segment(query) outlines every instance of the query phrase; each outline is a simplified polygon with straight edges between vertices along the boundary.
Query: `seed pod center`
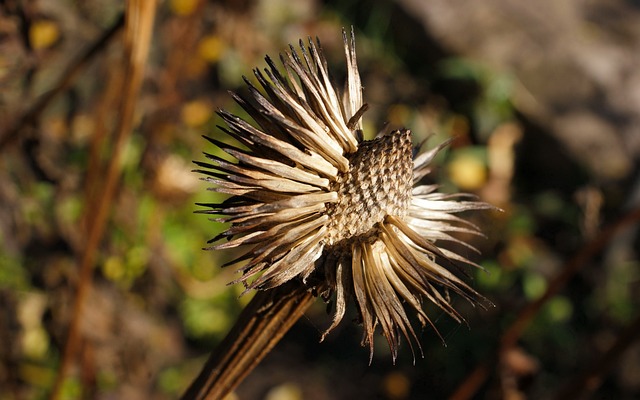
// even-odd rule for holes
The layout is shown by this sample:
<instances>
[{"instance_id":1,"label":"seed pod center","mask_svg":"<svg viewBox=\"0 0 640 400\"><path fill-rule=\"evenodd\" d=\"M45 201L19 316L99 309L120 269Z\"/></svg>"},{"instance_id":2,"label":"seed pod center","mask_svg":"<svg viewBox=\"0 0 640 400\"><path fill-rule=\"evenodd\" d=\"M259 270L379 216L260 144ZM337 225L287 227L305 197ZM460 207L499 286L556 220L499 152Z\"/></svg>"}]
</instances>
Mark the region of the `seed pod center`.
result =
<instances>
[{"instance_id":1,"label":"seed pod center","mask_svg":"<svg viewBox=\"0 0 640 400\"><path fill-rule=\"evenodd\" d=\"M349 169L340 175L330 189L338 193L339 202L327 204L329 220L327 245L332 246L348 245L352 240L365 240L375 232L375 226L388 215L403 217L410 203L413 180L413 167L411 134L408 129L390 133L370 141L362 142L357 151L348 155Z\"/></svg>"}]
</instances>

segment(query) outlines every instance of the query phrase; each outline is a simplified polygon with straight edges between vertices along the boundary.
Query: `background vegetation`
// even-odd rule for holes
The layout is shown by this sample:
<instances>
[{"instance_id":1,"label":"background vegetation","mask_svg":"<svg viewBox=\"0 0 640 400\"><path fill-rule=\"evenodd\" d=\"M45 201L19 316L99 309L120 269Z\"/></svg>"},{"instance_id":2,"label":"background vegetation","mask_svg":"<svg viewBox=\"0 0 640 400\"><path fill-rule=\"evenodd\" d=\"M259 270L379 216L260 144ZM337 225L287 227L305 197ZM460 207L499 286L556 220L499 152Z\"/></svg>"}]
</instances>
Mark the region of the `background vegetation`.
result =
<instances>
[{"instance_id":1,"label":"background vegetation","mask_svg":"<svg viewBox=\"0 0 640 400\"><path fill-rule=\"evenodd\" d=\"M454 394L484 398L574 398L584 394L600 398L632 399L640 396L639 316L638 151L629 145L608 158L577 150L556 135L563 127L542 122L516 97L529 82L516 69L503 68L447 42L403 1L230 1L166 0L158 5L141 87L128 107L127 47L140 40L123 35L125 5L117 1L8 0L0 5L0 400L47 398L65 361L70 366L61 388L61 398L171 399L179 395L198 371L207 354L225 334L250 296L239 297L241 286L226 286L236 275L219 267L230 255L201 250L222 227L193 212L196 202L213 202L215 197L192 171L192 161L211 149L200 135L217 135L216 107L240 113L226 90L243 91L242 76L264 65L264 54L274 56L307 35L320 37L338 82L345 73L340 28L354 25L368 110L365 131L372 137L386 124L412 128L417 142L435 134L431 142L455 135L456 140L433 174L446 190L468 191L504 209L505 213L469 215L488 237L468 238L482 255L472 255L487 271L467 271L470 283L496 306L476 310L453 298L468 322L460 326L435 310L431 311L443 341L430 329L421 335L425 357L413 362L409 349L403 349L395 367L382 341L368 367L368 350L360 347L361 329L347 320L322 343L318 340L329 319L320 300L231 397L243 399L408 399L443 398ZM107 204L105 225L90 256L88 279L80 272L102 204ZM79 322L74 355L69 361L64 352L73 318ZM82 315L75 315L74 302L80 286L87 290ZM105 191L110 167L119 175L112 198ZM119 140L123 115L129 110L134 126ZM637 49L638 36L619 34ZM606 111L614 121L623 111L613 108ZM563 78L549 83L563 93ZM559 107L536 96L540 106ZM607 174L598 164L617 167ZM602 114L596 102L589 112ZM580 93L568 93L577 103Z\"/></svg>"}]
</instances>

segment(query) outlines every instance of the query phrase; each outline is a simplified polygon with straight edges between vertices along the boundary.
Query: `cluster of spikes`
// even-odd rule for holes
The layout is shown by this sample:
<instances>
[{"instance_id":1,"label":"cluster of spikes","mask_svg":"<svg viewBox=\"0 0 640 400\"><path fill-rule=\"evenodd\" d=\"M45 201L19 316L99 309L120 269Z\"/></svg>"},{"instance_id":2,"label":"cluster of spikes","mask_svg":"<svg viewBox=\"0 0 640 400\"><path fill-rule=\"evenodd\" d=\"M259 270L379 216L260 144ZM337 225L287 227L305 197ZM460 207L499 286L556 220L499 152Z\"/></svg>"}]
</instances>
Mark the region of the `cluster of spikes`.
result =
<instances>
[{"instance_id":1,"label":"cluster of spikes","mask_svg":"<svg viewBox=\"0 0 640 400\"><path fill-rule=\"evenodd\" d=\"M449 292L454 292L476 305L482 297L447 268L460 262L477 266L463 256L440 246L448 242L457 242L474 249L451 235L457 233L481 234L477 227L455 214L466 211L493 208L462 194L441 194L435 185L420 185L421 179L430 172L430 163L448 141L420 154L413 145L410 131L405 129L381 134L369 142L363 139L361 118L367 107L363 102L362 87L356 61L354 34L343 33L348 80L342 90L334 87L319 40L300 41L300 53L293 47L280 57L285 73L280 72L271 58L266 57L268 68L253 71L261 90L245 78L250 96L246 99L232 92L234 99L255 122L250 123L224 110L217 111L227 126L220 126L226 139L206 138L229 156L221 157L205 152L208 162L196 162L215 192L229 195L225 202L198 204L205 207L201 212L215 215L213 220L230 224L228 229L210 241L212 249L245 248L243 254L229 263L239 265L240 281L249 290L266 290L294 280L335 303L333 321L322 338L342 321L348 303L353 299L364 327L363 343L373 355L373 336L378 326L388 342L395 362L401 336L406 338L414 355L414 342L422 355L420 343L410 320L410 313L415 314L423 327L432 323L423 309L423 301L428 300L459 322L462 318L449 302Z\"/></svg>"}]
</instances>

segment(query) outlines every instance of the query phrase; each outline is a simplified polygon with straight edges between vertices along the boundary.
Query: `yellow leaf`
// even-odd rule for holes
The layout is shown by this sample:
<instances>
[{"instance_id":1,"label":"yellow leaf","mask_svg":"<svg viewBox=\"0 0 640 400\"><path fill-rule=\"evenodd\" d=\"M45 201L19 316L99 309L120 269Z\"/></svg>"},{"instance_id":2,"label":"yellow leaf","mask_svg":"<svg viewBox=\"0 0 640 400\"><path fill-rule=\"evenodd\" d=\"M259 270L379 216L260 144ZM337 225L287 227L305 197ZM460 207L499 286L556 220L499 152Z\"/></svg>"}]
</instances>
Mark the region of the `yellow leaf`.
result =
<instances>
[{"instance_id":1,"label":"yellow leaf","mask_svg":"<svg viewBox=\"0 0 640 400\"><path fill-rule=\"evenodd\" d=\"M211 118L212 114L212 109L210 105L206 102L202 100L197 100L186 103L182 108L181 115L182 120L184 124L190 127L198 127L203 125Z\"/></svg>"},{"instance_id":2,"label":"yellow leaf","mask_svg":"<svg viewBox=\"0 0 640 400\"><path fill-rule=\"evenodd\" d=\"M404 399L408 397L410 393L411 383L409 379L403 374L399 372L391 372L385 376L382 383L384 390L386 394L389 399Z\"/></svg>"},{"instance_id":3,"label":"yellow leaf","mask_svg":"<svg viewBox=\"0 0 640 400\"><path fill-rule=\"evenodd\" d=\"M198 48L198 53L200 57L209 62L214 63L218 61L221 57L226 47L223 41L216 35L211 35L203 37L200 42Z\"/></svg>"},{"instance_id":4,"label":"yellow leaf","mask_svg":"<svg viewBox=\"0 0 640 400\"><path fill-rule=\"evenodd\" d=\"M200 0L171 0L169 4L171 11L175 14L181 16L186 16L192 14L196 9Z\"/></svg>"},{"instance_id":5,"label":"yellow leaf","mask_svg":"<svg viewBox=\"0 0 640 400\"><path fill-rule=\"evenodd\" d=\"M487 174L485 166L482 161L475 157L468 155L461 155L450 162L448 166L448 171L450 179L458 187L465 190L475 190L481 188L485 183L487 178Z\"/></svg>"},{"instance_id":6,"label":"yellow leaf","mask_svg":"<svg viewBox=\"0 0 640 400\"><path fill-rule=\"evenodd\" d=\"M60 31L57 23L49 20L40 20L31 24L29 31L29 40L32 47L35 50L45 49L50 47L57 42L60 36Z\"/></svg>"}]
</instances>

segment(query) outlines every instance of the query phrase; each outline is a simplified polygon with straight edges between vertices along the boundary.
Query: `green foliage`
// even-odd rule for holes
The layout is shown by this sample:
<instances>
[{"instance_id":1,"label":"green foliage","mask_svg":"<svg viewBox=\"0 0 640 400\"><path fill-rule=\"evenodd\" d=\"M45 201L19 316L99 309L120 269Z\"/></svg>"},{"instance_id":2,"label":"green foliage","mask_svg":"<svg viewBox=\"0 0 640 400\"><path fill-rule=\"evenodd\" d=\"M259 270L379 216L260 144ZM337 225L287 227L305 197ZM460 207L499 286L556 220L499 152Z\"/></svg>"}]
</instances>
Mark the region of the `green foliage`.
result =
<instances>
[{"instance_id":1,"label":"green foliage","mask_svg":"<svg viewBox=\"0 0 640 400\"><path fill-rule=\"evenodd\" d=\"M430 144L454 135L459 139L437 159L436 183L455 188L447 172L450 165L466 157L477 161L488 175L472 192L482 197L493 194L490 140L501 125L518 120L513 101L516 78L471 59L443 54L435 64L424 62L434 55L415 51L419 46L399 33L408 29L411 38L424 35L412 30L416 21L398 13L398 3L349 1L312 2L316 6L308 16L291 17L294 10L256 14L253 2L239 2L231 13L227 3L205 2L199 15L173 15L168 2L161 2L136 123L121 160L121 180L97 254L87 315L100 325L89 328L88 347L79 349L78 367L64 385L63 398L74 399L86 395L78 370L95 378L98 398L122 397L122 387L146 389L138 398L176 398L196 373L205 355L227 332L250 295L239 297L242 285L224 286L237 276L220 268L233 255L202 248L227 226L208 219L213 216L194 213L197 203L219 203L226 197L207 190L208 183L178 185L196 176L191 159L204 161L203 151L229 159L199 136L203 134L219 138L215 108L222 107L246 119L246 113L226 94L227 89L243 92L242 74L254 81L250 68L264 67L263 54L287 50L279 40L288 35L320 34L337 79L344 70L339 28L355 25L359 61L370 110L364 115L365 135L372 139L386 120L412 129L417 143L431 133L437 136ZM101 166L96 187L103 185L104 169L112 155L112 129L118 120L117 100L106 97L108 85L119 79L121 42L118 38L98 51L73 78L71 84L18 135L17 143L2 148L0 168L0 300L10 299L0 308L0 336L16 346L0 343L0 355L18 369L11 383L0 382L0 400L13 399L5 390L7 383L25 392L24 398L46 398L54 380L76 293L79 263L87 240L83 218L94 219L86 190L90 160ZM539 298L568 261L588 240L582 229L586 212L573 196L576 177L532 193L519 191L547 177L525 175L520 169L530 148L515 149L512 180L502 183L506 188L505 212L480 216L472 222L484 227L487 238L462 238L483 251L476 259L487 272L462 267L460 275L472 274L469 284L497 306L464 311L465 326L450 321L445 314L427 310L448 344L446 348L428 326L421 338L426 357L408 368L413 398L447 396L472 368L491 358L502 331L525 305ZM541 371L531 382L537 388L572 376L592 361L593 351L583 344L607 342L638 314L640 269L637 257L637 235L613 239L597 256L586 261L578 275L540 310L519 345L542 363ZM60 31L59 41L39 50L24 48L19 16L0 15L3 43L13 50L0 55L0 68L2 116L10 122L39 101L36 93L50 93L52 81L68 68L100 29L110 26L115 14L123 9L88 0L46 10L34 1L28 15L49 14ZM339 398L355 382L378 382L392 368L397 371L412 363L405 345L395 368L388 360L388 345L377 335L375 364L367 368L366 351L359 351L360 331L346 320L324 343L317 343L324 324L311 314L301 322L305 335L289 335L280 358L270 364L265 380L288 368L303 378L307 364L328 375ZM594 212L595 233L621 209L630 178L613 183L589 182L604 195L604 205ZM201 37L213 35L225 42L226 48L215 60L201 60L196 50ZM181 107L196 98L212 108L200 126L181 119ZM97 122L105 125L97 161L89 159ZM160 178L161 167L169 157L180 160L179 170ZM18 316L33 296L47 300L29 311L30 321ZM624 381L616 370L605 382L620 394ZM548 170L566 168L565 160L541 158ZM524 131L528 143L539 143L547 133ZM463 82L460 99L447 93L450 86ZM632 371L638 364L624 359L616 369ZM33 149L25 149L30 139L37 139ZM88 122L78 135L76 123ZM525 165L527 171L537 171L538 165Z\"/></svg>"},{"instance_id":2,"label":"green foliage","mask_svg":"<svg viewBox=\"0 0 640 400\"><path fill-rule=\"evenodd\" d=\"M228 298L214 299L207 299L185 298L180 307L180 311L187 331L190 337L200 339L215 338L219 340L223 334L229 330L233 321L232 314L228 313Z\"/></svg>"},{"instance_id":3,"label":"green foliage","mask_svg":"<svg viewBox=\"0 0 640 400\"><path fill-rule=\"evenodd\" d=\"M0 289L21 290L27 290L30 288L29 281L29 277L27 271L23 266L23 262L22 258L11 256L7 254L0 254Z\"/></svg>"},{"instance_id":4,"label":"green foliage","mask_svg":"<svg viewBox=\"0 0 640 400\"><path fill-rule=\"evenodd\" d=\"M481 88L480 94L474 101L471 114L481 140L486 141L495 128L504 122L514 118L514 109L512 104L513 80L510 76L498 72L488 67L464 58L450 58L441 62L438 67L438 74L443 78L463 80L474 82Z\"/></svg>"}]
</instances>

